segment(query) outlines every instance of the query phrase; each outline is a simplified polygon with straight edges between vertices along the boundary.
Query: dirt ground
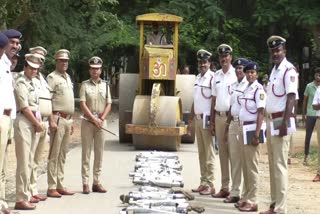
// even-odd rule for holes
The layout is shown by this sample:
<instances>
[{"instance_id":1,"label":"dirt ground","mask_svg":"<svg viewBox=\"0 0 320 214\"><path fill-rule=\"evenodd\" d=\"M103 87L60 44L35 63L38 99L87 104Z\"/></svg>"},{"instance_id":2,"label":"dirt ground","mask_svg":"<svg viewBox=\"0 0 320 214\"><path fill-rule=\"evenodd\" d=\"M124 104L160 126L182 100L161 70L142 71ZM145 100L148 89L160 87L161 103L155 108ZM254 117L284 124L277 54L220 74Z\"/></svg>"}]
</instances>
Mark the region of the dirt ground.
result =
<instances>
[{"instance_id":1,"label":"dirt ground","mask_svg":"<svg viewBox=\"0 0 320 214\"><path fill-rule=\"evenodd\" d=\"M290 165L289 176L288 214L316 214L320 213L320 201L318 195L320 191L320 183L313 183L312 180L317 170L313 167L307 167L302 165L302 161L295 157L295 154L303 151L304 138L305 134L303 129L299 129L294 135L293 140L293 152L292 165ZM259 211L263 211L268 208L270 200L269 174L267 152L266 146L264 145L261 150L260 165L260 172L259 197ZM15 200L15 177L16 161L14 144L11 144L9 148L7 167L7 183L6 187L7 199L12 202ZM72 143L69 145L71 150L75 145L80 143L80 126L81 122L79 112L77 112L74 117L74 133L72 137ZM48 153L49 142L43 155L43 163L38 173L45 173ZM116 120L118 113L115 111L110 114L110 120ZM315 132L311 142L312 146L316 146Z\"/></svg>"}]
</instances>

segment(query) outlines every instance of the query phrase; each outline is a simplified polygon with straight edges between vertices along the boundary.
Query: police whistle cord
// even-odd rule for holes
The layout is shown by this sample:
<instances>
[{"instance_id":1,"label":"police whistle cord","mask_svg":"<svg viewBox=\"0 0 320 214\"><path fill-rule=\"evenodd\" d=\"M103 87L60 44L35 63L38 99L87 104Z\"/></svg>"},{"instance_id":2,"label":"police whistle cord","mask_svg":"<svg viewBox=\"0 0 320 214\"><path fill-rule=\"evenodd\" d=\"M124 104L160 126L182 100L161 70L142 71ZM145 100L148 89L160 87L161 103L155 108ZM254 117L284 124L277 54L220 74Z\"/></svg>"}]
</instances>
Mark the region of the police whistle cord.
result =
<instances>
[{"instance_id":1,"label":"police whistle cord","mask_svg":"<svg viewBox=\"0 0 320 214\"><path fill-rule=\"evenodd\" d=\"M179 213L186 214L190 212L202 213L206 210L202 207L192 206L187 201L194 200L194 196L190 194L182 189L184 185L181 174L182 172L182 166L177 155L175 154L164 152L150 151L152 152L141 152L136 155L136 163L134 168L134 172L130 172L128 176L132 177L133 184L142 185L139 189L120 196L120 199L123 204L127 204L128 206L120 211L120 214L151 213L165 213L170 214Z\"/></svg>"},{"instance_id":2,"label":"police whistle cord","mask_svg":"<svg viewBox=\"0 0 320 214\"><path fill-rule=\"evenodd\" d=\"M103 127L101 127L99 128L115 136L119 137L119 135ZM80 116L80 119L85 120L93 124L94 124L92 121L83 116Z\"/></svg>"}]
</instances>

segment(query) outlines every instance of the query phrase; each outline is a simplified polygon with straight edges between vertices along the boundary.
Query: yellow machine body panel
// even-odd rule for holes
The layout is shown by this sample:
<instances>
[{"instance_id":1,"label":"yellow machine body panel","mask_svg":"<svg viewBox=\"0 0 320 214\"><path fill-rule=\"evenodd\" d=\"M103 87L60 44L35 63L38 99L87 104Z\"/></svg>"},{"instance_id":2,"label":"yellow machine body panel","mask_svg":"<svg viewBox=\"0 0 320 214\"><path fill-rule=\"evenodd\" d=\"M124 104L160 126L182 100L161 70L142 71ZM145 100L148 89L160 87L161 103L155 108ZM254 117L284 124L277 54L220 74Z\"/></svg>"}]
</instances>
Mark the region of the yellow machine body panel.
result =
<instances>
[{"instance_id":1,"label":"yellow machine body panel","mask_svg":"<svg viewBox=\"0 0 320 214\"><path fill-rule=\"evenodd\" d=\"M174 80L176 75L175 69L174 67L175 63L174 52L173 54L173 49L169 47L167 48L160 47L156 46L150 46L146 45L144 49L144 53L142 59L142 72L141 77L142 79L163 80Z\"/></svg>"}]
</instances>

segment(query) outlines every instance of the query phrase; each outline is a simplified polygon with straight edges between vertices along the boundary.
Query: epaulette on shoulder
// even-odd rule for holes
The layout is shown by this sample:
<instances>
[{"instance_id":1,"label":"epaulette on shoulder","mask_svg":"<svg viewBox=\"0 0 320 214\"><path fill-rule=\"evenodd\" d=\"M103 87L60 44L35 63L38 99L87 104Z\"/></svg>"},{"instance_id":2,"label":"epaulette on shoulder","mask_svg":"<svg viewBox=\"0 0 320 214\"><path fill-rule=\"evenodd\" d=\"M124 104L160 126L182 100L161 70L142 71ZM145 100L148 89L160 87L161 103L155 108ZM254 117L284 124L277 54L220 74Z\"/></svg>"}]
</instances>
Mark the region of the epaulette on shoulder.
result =
<instances>
[{"instance_id":1,"label":"epaulette on shoulder","mask_svg":"<svg viewBox=\"0 0 320 214\"><path fill-rule=\"evenodd\" d=\"M82 84L89 83L91 81L89 80L86 80L82 81Z\"/></svg>"},{"instance_id":2,"label":"epaulette on shoulder","mask_svg":"<svg viewBox=\"0 0 320 214\"><path fill-rule=\"evenodd\" d=\"M54 76L53 72L51 73L47 76L47 79L51 78L55 77Z\"/></svg>"},{"instance_id":3,"label":"epaulette on shoulder","mask_svg":"<svg viewBox=\"0 0 320 214\"><path fill-rule=\"evenodd\" d=\"M25 84L26 86L27 82L24 76L23 75L19 75L21 76L18 76L15 82L15 85L24 84Z\"/></svg>"}]
</instances>

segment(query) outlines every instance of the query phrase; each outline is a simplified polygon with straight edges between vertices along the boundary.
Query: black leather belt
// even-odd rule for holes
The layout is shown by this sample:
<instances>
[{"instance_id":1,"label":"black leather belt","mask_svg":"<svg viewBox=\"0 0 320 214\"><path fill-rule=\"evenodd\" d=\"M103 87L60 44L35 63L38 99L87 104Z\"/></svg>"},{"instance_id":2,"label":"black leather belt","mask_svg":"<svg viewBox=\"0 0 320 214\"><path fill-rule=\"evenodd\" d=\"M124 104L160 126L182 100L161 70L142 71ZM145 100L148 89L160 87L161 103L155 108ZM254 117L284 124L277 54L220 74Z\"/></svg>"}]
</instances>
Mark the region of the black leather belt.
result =
<instances>
[{"instance_id":1,"label":"black leather belt","mask_svg":"<svg viewBox=\"0 0 320 214\"><path fill-rule=\"evenodd\" d=\"M231 116L231 120L236 122L239 121L239 116Z\"/></svg>"},{"instance_id":2,"label":"black leather belt","mask_svg":"<svg viewBox=\"0 0 320 214\"><path fill-rule=\"evenodd\" d=\"M254 124L257 122L255 121L243 121L243 125L247 125Z\"/></svg>"},{"instance_id":3,"label":"black leather belt","mask_svg":"<svg viewBox=\"0 0 320 214\"><path fill-rule=\"evenodd\" d=\"M63 112L57 111L56 111L51 112L55 115L56 115L65 119L70 119L71 117L72 116Z\"/></svg>"},{"instance_id":4,"label":"black leather belt","mask_svg":"<svg viewBox=\"0 0 320 214\"><path fill-rule=\"evenodd\" d=\"M227 116L228 112L229 111L215 111L216 114L220 116Z\"/></svg>"}]
</instances>

